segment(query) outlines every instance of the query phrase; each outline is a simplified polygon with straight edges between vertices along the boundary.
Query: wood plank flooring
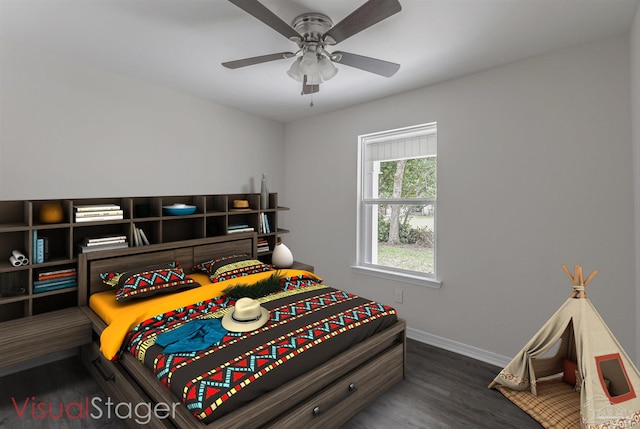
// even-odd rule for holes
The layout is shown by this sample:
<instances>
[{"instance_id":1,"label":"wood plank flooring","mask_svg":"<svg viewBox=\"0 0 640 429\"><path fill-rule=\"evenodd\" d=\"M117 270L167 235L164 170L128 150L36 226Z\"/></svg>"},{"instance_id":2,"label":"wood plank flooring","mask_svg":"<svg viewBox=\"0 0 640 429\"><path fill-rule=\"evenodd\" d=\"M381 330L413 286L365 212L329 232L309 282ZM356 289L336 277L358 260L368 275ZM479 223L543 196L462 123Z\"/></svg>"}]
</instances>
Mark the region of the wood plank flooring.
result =
<instances>
[{"instance_id":1,"label":"wood plank flooring","mask_svg":"<svg viewBox=\"0 0 640 429\"><path fill-rule=\"evenodd\" d=\"M403 429L407 428L434 429L499 429L503 428L540 429L540 425L497 392L486 387L500 369L494 366L408 339L406 378L346 424L342 429ZM0 428L22 429L43 428L69 429L84 428L124 428L123 421L115 417L96 420L90 417L70 418L64 415L60 418L37 418L42 414L37 406L32 409L31 403L53 403L55 416L59 414L59 403L83 402L98 397L103 405L108 399L80 364L78 357L72 357L36 368L0 378ZM70 409L71 416L78 416L78 406Z\"/></svg>"}]
</instances>

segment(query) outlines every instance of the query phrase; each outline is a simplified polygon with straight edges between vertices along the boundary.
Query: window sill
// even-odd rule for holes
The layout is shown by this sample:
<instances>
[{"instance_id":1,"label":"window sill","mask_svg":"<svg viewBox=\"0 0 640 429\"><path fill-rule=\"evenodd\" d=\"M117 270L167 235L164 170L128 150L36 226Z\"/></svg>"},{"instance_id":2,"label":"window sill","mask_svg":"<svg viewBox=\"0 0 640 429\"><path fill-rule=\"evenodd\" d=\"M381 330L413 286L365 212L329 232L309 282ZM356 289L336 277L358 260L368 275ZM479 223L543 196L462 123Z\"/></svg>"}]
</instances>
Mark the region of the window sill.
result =
<instances>
[{"instance_id":1,"label":"window sill","mask_svg":"<svg viewBox=\"0 0 640 429\"><path fill-rule=\"evenodd\" d=\"M397 281L438 289L442 286L442 281L408 273L387 270L383 268L370 266L355 265L350 267L357 273Z\"/></svg>"}]
</instances>

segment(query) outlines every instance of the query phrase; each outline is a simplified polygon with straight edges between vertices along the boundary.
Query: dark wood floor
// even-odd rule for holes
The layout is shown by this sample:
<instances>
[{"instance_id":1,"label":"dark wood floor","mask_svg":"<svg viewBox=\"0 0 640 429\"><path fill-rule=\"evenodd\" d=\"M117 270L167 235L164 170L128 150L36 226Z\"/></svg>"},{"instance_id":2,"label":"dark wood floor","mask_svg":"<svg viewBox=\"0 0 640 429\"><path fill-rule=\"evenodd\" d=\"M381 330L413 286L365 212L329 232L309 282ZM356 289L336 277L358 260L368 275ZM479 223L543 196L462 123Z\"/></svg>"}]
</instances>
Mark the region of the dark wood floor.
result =
<instances>
[{"instance_id":1,"label":"dark wood floor","mask_svg":"<svg viewBox=\"0 0 640 429\"><path fill-rule=\"evenodd\" d=\"M541 429L540 425L508 401L499 393L486 387L500 368L408 339L406 378L344 426L345 429L387 429L422 428L433 429L492 428ZM55 411L61 402L65 404L83 402L98 397L103 405L108 399L83 368L76 356L36 368L0 378L0 428L20 429L43 428L124 428L123 422L117 418L95 420L85 415L81 418L38 418L42 414L37 404L33 409L30 404L53 403ZM78 415L77 406L70 408L71 417Z\"/></svg>"}]
</instances>

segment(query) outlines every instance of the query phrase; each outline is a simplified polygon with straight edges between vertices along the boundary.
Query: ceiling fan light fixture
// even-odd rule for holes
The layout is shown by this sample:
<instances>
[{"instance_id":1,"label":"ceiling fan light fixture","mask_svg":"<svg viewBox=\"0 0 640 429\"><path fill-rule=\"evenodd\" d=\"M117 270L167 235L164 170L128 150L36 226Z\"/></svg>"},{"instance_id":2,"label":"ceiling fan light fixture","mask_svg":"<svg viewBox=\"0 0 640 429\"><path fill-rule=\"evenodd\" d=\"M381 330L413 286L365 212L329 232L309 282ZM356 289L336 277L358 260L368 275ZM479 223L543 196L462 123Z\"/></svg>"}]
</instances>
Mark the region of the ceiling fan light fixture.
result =
<instances>
[{"instance_id":1,"label":"ceiling fan light fixture","mask_svg":"<svg viewBox=\"0 0 640 429\"><path fill-rule=\"evenodd\" d=\"M313 52L308 50L302 55L300 62L301 69L307 74L317 73L318 69L318 60L316 54Z\"/></svg>"},{"instance_id":2,"label":"ceiling fan light fixture","mask_svg":"<svg viewBox=\"0 0 640 429\"><path fill-rule=\"evenodd\" d=\"M298 57L292 64L290 68L287 72L288 75L293 79L299 82L302 82L303 80L304 73L301 66L301 57Z\"/></svg>"},{"instance_id":3,"label":"ceiling fan light fixture","mask_svg":"<svg viewBox=\"0 0 640 429\"><path fill-rule=\"evenodd\" d=\"M335 76L338 72L338 69L335 67L330 59L324 56L323 55L318 64L319 68L319 71L321 75L323 80L329 80Z\"/></svg>"}]
</instances>

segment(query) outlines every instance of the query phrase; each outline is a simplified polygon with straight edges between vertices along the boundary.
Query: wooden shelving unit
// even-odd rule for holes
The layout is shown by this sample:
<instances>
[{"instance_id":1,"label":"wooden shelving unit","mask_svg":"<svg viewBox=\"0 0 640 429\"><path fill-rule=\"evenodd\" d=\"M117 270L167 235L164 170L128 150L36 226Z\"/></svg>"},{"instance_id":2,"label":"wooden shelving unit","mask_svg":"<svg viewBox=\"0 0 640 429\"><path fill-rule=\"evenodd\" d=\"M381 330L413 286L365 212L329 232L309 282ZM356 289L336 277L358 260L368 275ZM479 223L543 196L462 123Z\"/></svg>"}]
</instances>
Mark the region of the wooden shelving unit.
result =
<instances>
[{"instance_id":1,"label":"wooden shelving unit","mask_svg":"<svg viewBox=\"0 0 640 429\"><path fill-rule=\"evenodd\" d=\"M78 291L75 287L33 294L33 282L40 272L77 267L79 245L85 238L112 235L126 235L131 246L134 241L132 235L133 227L142 228L151 244L155 244L225 235L230 225L245 224L253 228L269 244L269 251L258 254L261 260L270 263L271 253L280 235L290 232L278 227L278 216L281 211L289 209L279 205L277 193L270 193L267 208L261 209L260 194L239 194L195 195L42 200L0 201L0 285L15 284L24 292L9 297L0 290L0 322L46 313L78 305ZM118 220L74 223L74 205L115 204L123 209L123 220ZM59 202L63 208L64 217L61 223L44 224L39 221L40 209L45 203ZM49 245L49 261L35 265L34 232L40 237L47 236ZM196 212L190 215L180 216L166 215L162 207L176 203L196 206ZM8 261L14 249L21 252L31 260L28 265L15 267ZM233 200L249 201L249 211L233 211ZM260 219L263 215L267 218L271 233L260 233Z\"/></svg>"}]
</instances>

